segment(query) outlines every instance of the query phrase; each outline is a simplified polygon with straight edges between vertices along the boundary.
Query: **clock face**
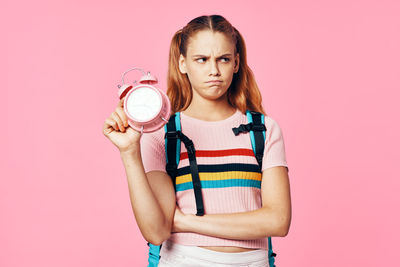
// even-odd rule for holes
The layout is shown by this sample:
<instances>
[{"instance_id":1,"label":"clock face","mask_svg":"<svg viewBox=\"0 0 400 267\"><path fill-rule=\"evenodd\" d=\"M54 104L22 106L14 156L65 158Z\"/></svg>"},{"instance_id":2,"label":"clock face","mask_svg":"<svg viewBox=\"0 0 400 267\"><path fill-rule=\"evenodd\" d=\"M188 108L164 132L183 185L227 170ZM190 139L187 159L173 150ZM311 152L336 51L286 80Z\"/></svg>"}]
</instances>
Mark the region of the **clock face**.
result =
<instances>
[{"instance_id":1,"label":"clock face","mask_svg":"<svg viewBox=\"0 0 400 267\"><path fill-rule=\"evenodd\" d=\"M152 119L159 113L161 109L162 101L160 94L150 87L145 86L138 88L131 92L128 97L126 107L127 111L132 118L136 121L144 122L148 121Z\"/></svg>"}]
</instances>

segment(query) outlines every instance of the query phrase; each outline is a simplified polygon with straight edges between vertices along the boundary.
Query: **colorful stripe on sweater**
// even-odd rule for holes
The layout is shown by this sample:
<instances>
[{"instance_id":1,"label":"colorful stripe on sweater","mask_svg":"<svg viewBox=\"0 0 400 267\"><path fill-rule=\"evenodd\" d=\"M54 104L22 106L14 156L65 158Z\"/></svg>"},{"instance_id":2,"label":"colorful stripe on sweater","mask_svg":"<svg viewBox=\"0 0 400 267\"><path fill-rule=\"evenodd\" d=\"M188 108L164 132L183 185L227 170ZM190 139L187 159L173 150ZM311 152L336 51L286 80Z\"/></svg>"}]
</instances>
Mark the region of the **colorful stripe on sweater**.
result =
<instances>
[{"instance_id":1,"label":"colorful stripe on sweater","mask_svg":"<svg viewBox=\"0 0 400 267\"><path fill-rule=\"evenodd\" d=\"M262 175L257 164L234 163L216 164L200 164L198 159L198 170L202 188L213 188L236 187L250 187L261 188L261 181ZM202 150L196 151L196 158L216 157L243 156L250 156L254 157L254 152L250 149L245 149L242 148L238 149L216 150ZM182 191L190 189L193 189L192 178L190 168L190 166L180 167L177 171L176 184L176 191ZM188 158L187 152L183 152L181 155L181 161Z\"/></svg>"}]
</instances>

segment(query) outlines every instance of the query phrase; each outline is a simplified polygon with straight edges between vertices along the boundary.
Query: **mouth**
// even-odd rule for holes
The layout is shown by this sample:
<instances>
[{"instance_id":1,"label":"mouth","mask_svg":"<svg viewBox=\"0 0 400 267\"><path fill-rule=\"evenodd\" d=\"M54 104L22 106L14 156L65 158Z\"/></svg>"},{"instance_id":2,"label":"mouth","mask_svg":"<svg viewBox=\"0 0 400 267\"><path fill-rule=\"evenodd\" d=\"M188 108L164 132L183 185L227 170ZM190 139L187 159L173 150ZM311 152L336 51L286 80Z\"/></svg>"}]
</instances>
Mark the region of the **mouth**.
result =
<instances>
[{"instance_id":1,"label":"mouth","mask_svg":"<svg viewBox=\"0 0 400 267\"><path fill-rule=\"evenodd\" d=\"M222 81L220 80L215 80L206 82L208 84L214 85L218 85L222 83Z\"/></svg>"}]
</instances>

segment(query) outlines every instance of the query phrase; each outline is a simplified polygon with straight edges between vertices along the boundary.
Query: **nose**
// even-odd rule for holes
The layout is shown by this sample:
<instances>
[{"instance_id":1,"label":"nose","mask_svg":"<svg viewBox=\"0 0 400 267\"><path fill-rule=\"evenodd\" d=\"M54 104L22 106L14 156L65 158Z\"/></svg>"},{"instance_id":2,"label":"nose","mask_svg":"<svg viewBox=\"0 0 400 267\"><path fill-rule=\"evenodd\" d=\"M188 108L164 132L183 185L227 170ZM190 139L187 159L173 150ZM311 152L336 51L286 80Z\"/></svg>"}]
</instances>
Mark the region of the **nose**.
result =
<instances>
[{"instance_id":1,"label":"nose","mask_svg":"<svg viewBox=\"0 0 400 267\"><path fill-rule=\"evenodd\" d=\"M217 62L213 61L209 61L211 62L210 73L210 74L214 76L218 75L219 76L220 74Z\"/></svg>"}]
</instances>

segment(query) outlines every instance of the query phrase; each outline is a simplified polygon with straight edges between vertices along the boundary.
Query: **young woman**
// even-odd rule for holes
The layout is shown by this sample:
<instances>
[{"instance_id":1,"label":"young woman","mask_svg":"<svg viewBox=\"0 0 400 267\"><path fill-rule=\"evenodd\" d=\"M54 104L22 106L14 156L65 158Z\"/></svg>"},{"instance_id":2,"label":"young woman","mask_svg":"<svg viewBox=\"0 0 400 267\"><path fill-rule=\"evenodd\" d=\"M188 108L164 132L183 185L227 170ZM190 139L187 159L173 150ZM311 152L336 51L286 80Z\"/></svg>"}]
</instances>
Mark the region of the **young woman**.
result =
<instances>
[{"instance_id":1,"label":"young woman","mask_svg":"<svg viewBox=\"0 0 400 267\"><path fill-rule=\"evenodd\" d=\"M138 225L144 238L153 245L162 245L159 266L268 266L267 237L276 236L283 237L287 235L291 220L291 206L289 182L283 135L277 122L265 114L262 105L261 96L251 70L247 65L245 43L240 33L221 15L196 17L173 36L170 49L167 94L171 102L172 114L179 112L182 130L194 143L202 188L205 216L196 216L196 206L186 148L182 145L175 190L170 177L165 170L166 160L164 141L164 127L152 133L142 135L128 126L122 99L110 117L105 120L103 133L118 147L127 175L132 207ZM258 111L265 115L266 137L261 172L255 158L248 132L234 135L231 128L247 123L246 110Z\"/></svg>"}]
</instances>

